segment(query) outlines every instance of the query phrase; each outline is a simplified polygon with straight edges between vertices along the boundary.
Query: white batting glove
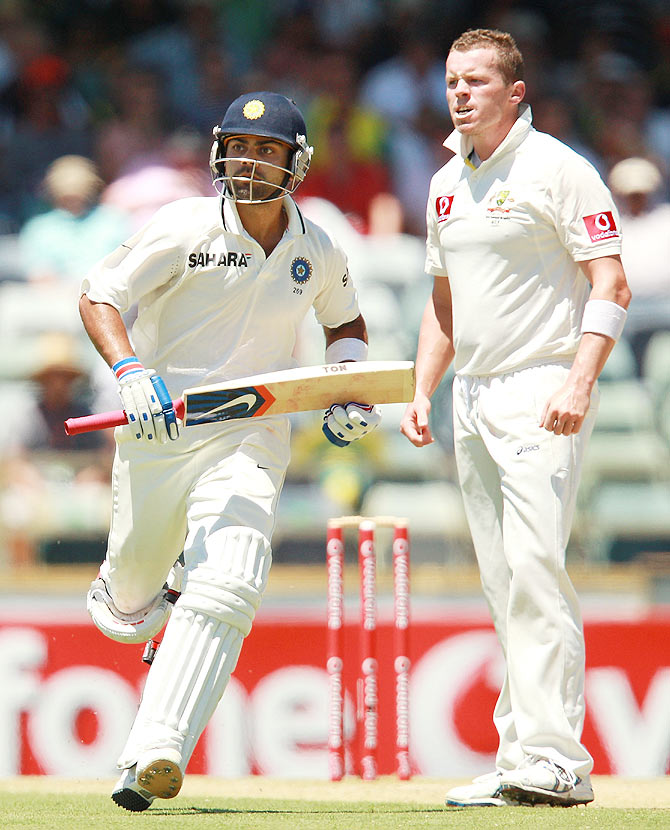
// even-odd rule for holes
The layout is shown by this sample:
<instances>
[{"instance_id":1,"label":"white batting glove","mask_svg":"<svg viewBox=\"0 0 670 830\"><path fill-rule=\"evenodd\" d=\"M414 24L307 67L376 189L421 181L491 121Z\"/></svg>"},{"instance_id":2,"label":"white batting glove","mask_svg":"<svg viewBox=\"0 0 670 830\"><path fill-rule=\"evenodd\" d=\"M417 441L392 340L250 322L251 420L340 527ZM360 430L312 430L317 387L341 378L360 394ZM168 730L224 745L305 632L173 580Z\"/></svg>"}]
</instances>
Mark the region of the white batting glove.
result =
<instances>
[{"instance_id":1,"label":"white batting glove","mask_svg":"<svg viewBox=\"0 0 670 830\"><path fill-rule=\"evenodd\" d=\"M349 402L344 406L337 404L330 407L324 414L324 422L322 426L323 433L330 442L341 447L349 445L350 443L363 437L378 427L381 420L381 412L378 406Z\"/></svg>"},{"instance_id":2,"label":"white batting glove","mask_svg":"<svg viewBox=\"0 0 670 830\"><path fill-rule=\"evenodd\" d=\"M145 369L135 356L118 361L112 368L119 382L119 392L129 424L134 428L135 438L139 440L156 441L161 444L178 439L179 431L176 415L168 392L164 382L153 369Z\"/></svg>"}]
</instances>

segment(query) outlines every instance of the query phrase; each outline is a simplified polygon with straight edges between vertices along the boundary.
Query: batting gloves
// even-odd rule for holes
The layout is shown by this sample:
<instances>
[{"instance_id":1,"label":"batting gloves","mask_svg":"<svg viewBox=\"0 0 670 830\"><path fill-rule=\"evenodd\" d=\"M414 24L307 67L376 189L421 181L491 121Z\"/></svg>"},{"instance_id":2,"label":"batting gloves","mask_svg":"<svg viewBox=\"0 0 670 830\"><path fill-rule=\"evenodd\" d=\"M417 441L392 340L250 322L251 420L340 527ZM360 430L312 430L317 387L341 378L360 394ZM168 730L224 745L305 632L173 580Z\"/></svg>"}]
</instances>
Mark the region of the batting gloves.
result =
<instances>
[{"instance_id":1,"label":"batting gloves","mask_svg":"<svg viewBox=\"0 0 670 830\"><path fill-rule=\"evenodd\" d=\"M119 361L112 367L119 383L119 392L129 424L134 428L135 438L139 440L156 441L161 444L179 438L179 429L177 419L170 396L163 380L153 369L146 369L134 355Z\"/></svg>"},{"instance_id":2,"label":"batting gloves","mask_svg":"<svg viewBox=\"0 0 670 830\"><path fill-rule=\"evenodd\" d=\"M341 447L347 446L352 442L361 438L378 427L381 420L381 412L379 407L354 402L350 402L343 406L338 404L331 406L324 414L324 420L322 430L327 439L332 443Z\"/></svg>"}]
</instances>

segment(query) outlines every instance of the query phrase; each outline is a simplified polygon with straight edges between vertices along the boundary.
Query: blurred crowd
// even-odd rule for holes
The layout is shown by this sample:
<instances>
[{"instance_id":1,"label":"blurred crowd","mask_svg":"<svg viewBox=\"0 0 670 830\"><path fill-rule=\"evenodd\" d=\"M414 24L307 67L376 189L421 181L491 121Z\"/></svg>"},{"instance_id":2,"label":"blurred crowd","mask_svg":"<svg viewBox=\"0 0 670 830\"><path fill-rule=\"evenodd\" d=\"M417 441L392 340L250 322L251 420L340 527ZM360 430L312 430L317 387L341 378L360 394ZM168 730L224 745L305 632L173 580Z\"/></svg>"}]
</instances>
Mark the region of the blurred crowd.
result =
<instances>
[{"instance_id":1,"label":"blurred crowd","mask_svg":"<svg viewBox=\"0 0 670 830\"><path fill-rule=\"evenodd\" d=\"M611 186L622 213L625 264L634 295L629 332L638 377L643 375L645 348L656 329L670 329L670 2L666 0L493 1L425 0L0 0L0 390L13 418L0 445L0 546L15 563L35 559L35 540L45 535L30 504L47 505L39 490L68 484L70 514L75 483L92 484L97 495L108 474L111 447L106 438L64 445L58 428L62 413L119 407L99 360L82 343L75 303L79 284L90 265L130 235L162 204L189 195L213 195L208 167L211 130L235 96L253 89L275 90L292 96L306 116L310 143L316 147L312 167L297 195L305 210L340 236L350 255L373 339L370 357L412 359L421 308L428 289L422 267L426 196L431 176L448 158L442 142L451 129L444 91L444 60L452 39L468 27L485 26L511 31L525 56L528 95L537 128L553 134L587 157ZM105 524L104 491L94 505L85 486L81 511L96 518L51 529L81 536ZM338 508L357 510L367 481L352 482L350 503ZM48 453L48 458L28 469L27 451ZM52 451L85 457L54 465ZM305 335L305 358L321 362ZM319 475L327 477L330 463L324 461Z\"/></svg>"}]
</instances>

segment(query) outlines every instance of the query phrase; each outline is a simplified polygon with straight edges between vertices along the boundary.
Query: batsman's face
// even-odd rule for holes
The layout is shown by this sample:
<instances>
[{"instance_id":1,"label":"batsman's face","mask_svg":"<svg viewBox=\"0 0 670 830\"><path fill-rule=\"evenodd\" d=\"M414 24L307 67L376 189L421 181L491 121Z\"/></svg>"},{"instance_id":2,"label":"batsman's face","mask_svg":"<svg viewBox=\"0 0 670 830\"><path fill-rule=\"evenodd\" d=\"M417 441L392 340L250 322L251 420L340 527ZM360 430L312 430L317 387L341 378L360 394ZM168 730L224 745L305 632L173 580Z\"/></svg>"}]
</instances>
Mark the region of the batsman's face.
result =
<instances>
[{"instance_id":1,"label":"batsman's face","mask_svg":"<svg viewBox=\"0 0 670 830\"><path fill-rule=\"evenodd\" d=\"M242 199L265 199L276 191L276 185L283 184L289 171L288 166L292 149L282 142L267 138L248 135L250 136L235 136L228 139L225 145L226 161L226 174L232 178L237 196Z\"/></svg>"},{"instance_id":2,"label":"batsman's face","mask_svg":"<svg viewBox=\"0 0 670 830\"><path fill-rule=\"evenodd\" d=\"M503 126L508 129L517 118L518 106L526 89L523 81L507 82L499 71L496 51L491 48L477 48L467 51L451 51L446 62L446 95L452 122L457 130L474 138L498 132Z\"/></svg>"}]
</instances>

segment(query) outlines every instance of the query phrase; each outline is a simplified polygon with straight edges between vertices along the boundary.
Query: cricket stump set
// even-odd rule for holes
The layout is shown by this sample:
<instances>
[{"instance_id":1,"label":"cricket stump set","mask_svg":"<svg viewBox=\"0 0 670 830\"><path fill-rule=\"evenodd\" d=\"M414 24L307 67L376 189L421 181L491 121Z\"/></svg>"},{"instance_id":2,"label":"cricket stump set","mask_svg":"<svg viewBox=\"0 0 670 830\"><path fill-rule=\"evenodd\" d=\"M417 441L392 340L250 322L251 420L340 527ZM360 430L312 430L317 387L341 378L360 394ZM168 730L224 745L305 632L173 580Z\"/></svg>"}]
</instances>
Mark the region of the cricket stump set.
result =
<instances>
[{"instance_id":1,"label":"cricket stump set","mask_svg":"<svg viewBox=\"0 0 670 830\"><path fill-rule=\"evenodd\" d=\"M411 776L409 756L409 564L409 546L407 520L402 518L379 516L374 517L346 516L329 520L327 532L327 669L329 677L329 714L328 747L330 781L340 781L346 773L344 722L345 691L343 682L344 654L344 572L345 555L344 529L358 527L358 560L360 584L359 671L356 690L356 744L354 748L354 771L367 781L377 778L377 759L379 712L379 696L377 646L377 573L375 545L375 527L393 527L392 559L394 600L393 605L393 654L395 685L395 736L396 772L399 779L408 780Z\"/></svg>"}]
</instances>

